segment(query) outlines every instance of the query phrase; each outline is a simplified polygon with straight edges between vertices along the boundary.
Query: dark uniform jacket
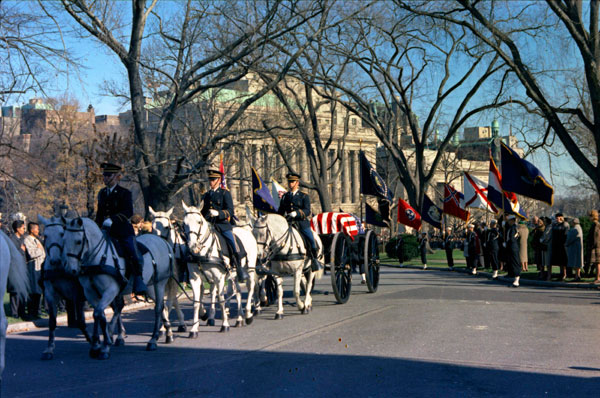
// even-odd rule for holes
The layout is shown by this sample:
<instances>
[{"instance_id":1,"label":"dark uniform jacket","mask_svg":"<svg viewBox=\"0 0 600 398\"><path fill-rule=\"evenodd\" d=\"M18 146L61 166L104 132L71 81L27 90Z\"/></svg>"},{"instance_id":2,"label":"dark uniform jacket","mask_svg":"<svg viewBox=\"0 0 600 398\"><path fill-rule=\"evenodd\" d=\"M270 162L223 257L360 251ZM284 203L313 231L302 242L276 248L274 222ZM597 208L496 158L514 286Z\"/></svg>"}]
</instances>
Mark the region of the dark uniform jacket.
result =
<instances>
[{"instance_id":1,"label":"dark uniform jacket","mask_svg":"<svg viewBox=\"0 0 600 398\"><path fill-rule=\"evenodd\" d=\"M98 207L95 221L101 227L106 218L111 218L112 222L110 229L110 235L118 239L134 235L134 231L129 218L133 215L133 205L131 191L117 184L109 195L108 187L103 188L98 195Z\"/></svg>"},{"instance_id":2,"label":"dark uniform jacket","mask_svg":"<svg viewBox=\"0 0 600 398\"><path fill-rule=\"evenodd\" d=\"M300 228L305 229L310 227L310 222L309 218L311 214L310 205L311 207L309 196L302 192L298 191L294 194L291 192L286 192L281 199L280 206L278 210L278 214L283 215L296 211L297 215L293 220L297 222Z\"/></svg>"},{"instance_id":3,"label":"dark uniform jacket","mask_svg":"<svg viewBox=\"0 0 600 398\"><path fill-rule=\"evenodd\" d=\"M234 210L232 197L229 191L218 187L216 190L210 190L202 196L203 206L201 212L204 217L210 222L214 224L220 231L227 231L232 229L232 225L235 225L233 218ZM210 216L209 210L219 210L219 215L215 217Z\"/></svg>"},{"instance_id":4,"label":"dark uniform jacket","mask_svg":"<svg viewBox=\"0 0 600 398\"><path fill-rule=\"evenodd\" d=\"M487 231L486 238L486 247L489 252L493 252L498 253L500 245L500 234L498 229L496 228L491 228Z\"/></svg>"}]
</instances>

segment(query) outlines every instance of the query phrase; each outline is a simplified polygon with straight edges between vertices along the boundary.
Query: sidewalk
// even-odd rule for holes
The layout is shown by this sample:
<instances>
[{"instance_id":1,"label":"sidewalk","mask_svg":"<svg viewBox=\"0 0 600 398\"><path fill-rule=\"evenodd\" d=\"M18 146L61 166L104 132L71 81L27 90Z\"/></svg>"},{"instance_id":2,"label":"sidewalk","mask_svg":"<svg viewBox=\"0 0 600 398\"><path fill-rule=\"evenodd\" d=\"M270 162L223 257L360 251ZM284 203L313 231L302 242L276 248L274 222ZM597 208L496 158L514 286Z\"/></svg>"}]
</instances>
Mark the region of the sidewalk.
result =
<instances>
[{"instance_id":1,"label":"sidewalk","mask_svg":"<svg viewBox=\"0 0 600 398\"><path fill-rule=\"evenodd\" d=\"M48 318L44 318L33 321L26 321L9 324L7 330L7 334L44 329L48 329L49 323ZM126 305L125 306L122 312L134 311L140 309L153 305L154 303L138 302ZM57 316L57 326L67 326L67 317L66 313L61 315ZM93 310L89 310L84 313L86 321L89 321L93 319ZM106 316L112 315L113 311L111 307L108 307L105 311Z\"/></svg>"},{"instance_id":2,"label":"sidewalk","mask_svg":"<svg viewBox=\"0 0 600 398\"><path fill-rule=\"evenodd\" d=\"M520 286L534 286L545 287L564 288L587 289L600 290L600 285L596 285L588 282L558 282L527 279L521 278L519 282ZM464 273L475 277L492 279L492 273L478 270L476 275L472 275L466 268L458 268L456 267L451 271L447 265L442 267L438 266L432 266L428 265L426 270L422 271L440 271ZM422 266L410 265L399 266L398 264L382 263L380 265L392 268L413 269L422 270ZM505 284L512 283L514 279L504 276L500 276L495 280L500 283Z\"/></svg>"}]
</instances>

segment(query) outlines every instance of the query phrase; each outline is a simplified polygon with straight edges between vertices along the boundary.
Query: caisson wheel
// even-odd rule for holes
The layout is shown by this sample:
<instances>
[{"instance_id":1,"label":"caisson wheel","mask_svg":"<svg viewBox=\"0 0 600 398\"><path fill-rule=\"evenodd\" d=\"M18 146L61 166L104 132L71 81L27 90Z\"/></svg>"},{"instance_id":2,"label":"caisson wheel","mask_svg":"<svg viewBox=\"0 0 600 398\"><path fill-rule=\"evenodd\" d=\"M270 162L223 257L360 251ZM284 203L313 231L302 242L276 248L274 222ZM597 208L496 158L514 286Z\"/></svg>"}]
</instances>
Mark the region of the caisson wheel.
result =
<instances>
[{"instance_id":1,"label":"caisson wheel","mask_svg":"<svg viewBox=\"0 0 600 398\"><path fill-rule=\"evenodd\" d=\"M351 253L350 242L348 237L341 233L337 233L334 237L331 246L331 253L332 259L330 259L331 269L330 275L331 275L332 286L334 294L338 303L342 304L347 302L350 296L352 280Z\"/></svg>"},{"instance_id":2,"label":"caisson wheel","mask_svg":"<svg viewBox=\"0 0 600 398\"><path fill-rule=\"evenodd\" d=\"M364 243L364 257L363 257L366 282L367 287L370 293L373 293L377 291L379 283L379 267L380 269L379 260L379 250L377 238L373 231L367 231Z\"/></svg>"}]
</instances>

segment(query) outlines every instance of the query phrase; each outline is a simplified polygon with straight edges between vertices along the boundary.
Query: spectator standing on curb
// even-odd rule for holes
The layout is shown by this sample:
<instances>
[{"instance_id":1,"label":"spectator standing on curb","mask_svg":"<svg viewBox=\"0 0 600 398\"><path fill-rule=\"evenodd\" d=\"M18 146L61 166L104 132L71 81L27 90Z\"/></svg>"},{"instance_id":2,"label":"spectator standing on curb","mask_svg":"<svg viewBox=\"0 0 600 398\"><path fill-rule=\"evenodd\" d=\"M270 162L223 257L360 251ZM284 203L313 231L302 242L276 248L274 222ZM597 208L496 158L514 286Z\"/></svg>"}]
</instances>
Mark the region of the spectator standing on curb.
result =
<instances>
[{"instance_id":1,"label":"spectator standing on curb","mask_svg":"<svg viewBox=\"0 0 600 398\"><path fill-rule=\"evenodd\" d=\"M524 221L520 221L517 228L520 238L520 249L519 253L520 259L521 269L524 273L528 271L528 243L529 231L527 226Z\"/></svg>"},{"instance_id":2,"label":"spectator standing on curb","mask_svg":"<svg viewBox=\"0 0 600 398\"><path fill-rule=\"evenodd\" d=\"M534 253L533 260L536 266L538 273L538 279L543 279L543 266L544 268L542 257L542 239L543 237L545 224L543 219L536 216L533 220L535 227L532 231L531 247L532 247Z\"/></svg>"},{"instance_id":3,"label":"spectator standing on curb","mask_svg":"<svg viewBox=\"0 0 600 398\"><path fill-rule=\"evenodd\" d=\"M552 228L551 261L551 265L556 265L560 267L561 273L560 278L563 282L566 280L567 256L565 246L566 237L569 226L564 220L564 217L562 213L556 213L556 221Z\"/></svg>"},{"instance_id":4,"label":"spectator standing on curb","mask_svg":"<svg viewBox=\"0 0 600 398\"><path fill-rule=\"evenodd\" d=\"M567 234L565 244L568 260L568 267L573 269L575 276L574 281L581 281L581 270L583 266L583 234L578 217L570 220L571 227Z\"/></svg>"},{"instance_id":5,"label":"spectator standing on curb","mask_svg":"<svg viewBox=\"0 0 600 398\"><path fill-rule=\"evenodd\" d=\"M404 243L403 239L402 234L399 233L397 239L395 249L398 260L401 267L403 266L404 256Z\"/></svg>"},{"instance_id":6,"label":"spectator standing on curb","mask_svg":"<svg viewBox=\"0 0 600 398\"><path fill-rule=\"evenodd\" d=\"M15 246L23 256L23 257L27 262L26 249L24 244L25 226L25 222L22 220L16 220L11 223L13 233L9 236ZM10 300L11 316L15 318L19 318L26 319L25 308L25 302L18 295L11 284L9 278L7 288L10 295Z\"/></svg>"},{"instance_id":7,"label":"spectator standing on curb","mask_svg":"<svg viewBox=\"0 0 600 398\"><path fill-rule=\"evenodd\" d=\"M510 276L514 277L512 287L519 287L519 282L521 270L520 253L520 238L516 223L516 216L511 214L506 217L508 226L506 236L506 240L504 244L507 250L508 260L507 265Z\"/></svg>"},{"instance_id":8,"label":"spectator standing on curb","mask_svg":"<svg viewBox=\"0 0 600 398\"><path fill-rule=\"evenodd\" d=\"M40 281L42 268L46 255L43 244L40 240L40 231L39 224L30 221L27 226L28 233L24 238L24 244L26 248L28 261L27 264L29 274L30 286L30 293L29 300L27 304L27 310L28 316L34 319L39 318L40 304L43 291L42 290Z\"/></svg>"},{"instance_id":9,"label":"spectator standing on curb","mask_svg":"<svg viewBox=\"0 0 600 398\"><path fill-rule=\"evenodd\" d=\"M138 214L134 214L130 219L130 221L134 230L134 234L137 236L140 235L143 221L143 217Z\"/></svg>"},{"instance_id":10,"label":"spectator standing on curb","mask_svg":"<svg viewBox=\"0 0 600 398\"><path fill-rule=\"evenodd\" d=\"M421 258L421 261L423 265L423 270L427 270L427 260L426 256L427 252L427 233L423 232L419 241L419 246Z\"/></svg>"},{"instance_id":11,"label":"spectator standing on curb","mask_svg":"<svg viewBox=\"0 0 600 398\"><path fill-rule=\"evenodd\" d=\"M446 230L446 234L444 242L444 247L448 266L450 270L453 270L454 265L453 256L453 243L452 228L447 226Z\"/></svg>"},{"instance_id":12,"label":"spectator standing on curb","mask_svg":"<svg viewBox=\"0 0 600 398\"><path fill-rule=\"evenodd\" d=\"M486 245L488 251L489 249L489 259L490 265L493 271L492 279L497 279L498 275L499 267L499 258L500 234L498 229L496 220L491 220L490 227L487 232L486 237L487 240Z\"/></svg>"},{"instance_id":13,"label":"spectator standing on curb","mask_svg":"<svg viewBox=\"0 0 600 398\"><path fill-rule=\"evenodd\" d=\"M599 216L597 210L592 210L589 214L590 218L592 222L592 225L588 233L587 242L587 248L586 259L589 266L590 272L593 272L595 267L595 274L596 276L594 282L596 284L600 283L600 229Z\"/></svg>"},{"instance_id":14,"label":"spectator standing on curb","mask_svg":"<svg viewBox=\"0 0 600 398\"><path fill-rule=\"evenodd\" d=\"M544 273L544 278L546 281L550 281L552 277L551 249L552 239L552 220L548 217L543 217L544 225L544 231L543 235L541 239L542 257Z\"/></svg>"},{"instance_id":15,"label":"spectator standing on curb","mask_svg":"<svg viewBox=\"0 0 600 398\"><path fill-rule=\"evenodd\" d=\"M472 222L468 227L464 244L464 255L466 259L467 265L467 269L475 276L477 272L477 264L480 253L479 254L479 249L480 245L478 241L478 236L474 230L475 226Z\"/></svg>"}]
</instances>

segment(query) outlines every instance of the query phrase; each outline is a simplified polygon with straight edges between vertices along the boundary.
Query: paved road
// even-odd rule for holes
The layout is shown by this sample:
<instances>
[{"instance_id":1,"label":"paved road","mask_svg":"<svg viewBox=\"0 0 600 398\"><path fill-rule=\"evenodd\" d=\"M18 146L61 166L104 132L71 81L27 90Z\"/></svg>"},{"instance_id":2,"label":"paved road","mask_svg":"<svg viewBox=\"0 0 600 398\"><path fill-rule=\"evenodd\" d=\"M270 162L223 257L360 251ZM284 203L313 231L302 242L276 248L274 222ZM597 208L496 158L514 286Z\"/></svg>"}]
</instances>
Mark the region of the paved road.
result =
<instances>
[{"instance_id":1,"label":"paved road","mask_svg":"<svg viewBox=\"0 0 600 398\"><path fill-rule=\"evenodd\" d=\"M7 361L2 388L4 397L134 397L210 397L233 396L303 397L454 396L597 396L600 385L600 294L596 291L538 288L511 289L505 285L457 273L384 268L380 290L375 294L367 294L365 287L357 285L348 304L337 305L330 291L328 275L318 283L313 314L301 315L288 304L284 320L273 321L274 308L270 307L251 326L220 334L219 327L202 327L199 339L191 340L183 335L171 345L161 344L157 352L146 352L144 348L151 329L151 311L144 310L125 314L129 334L126 347L113 347L111 360L99 361L88 358L88 347L73 329L60 328L55 360L43 363L39 358L45 344L46 330L10 335L7 342ZM291 280L286 280L288 291Z\"/></svg>"}]
</instances>

